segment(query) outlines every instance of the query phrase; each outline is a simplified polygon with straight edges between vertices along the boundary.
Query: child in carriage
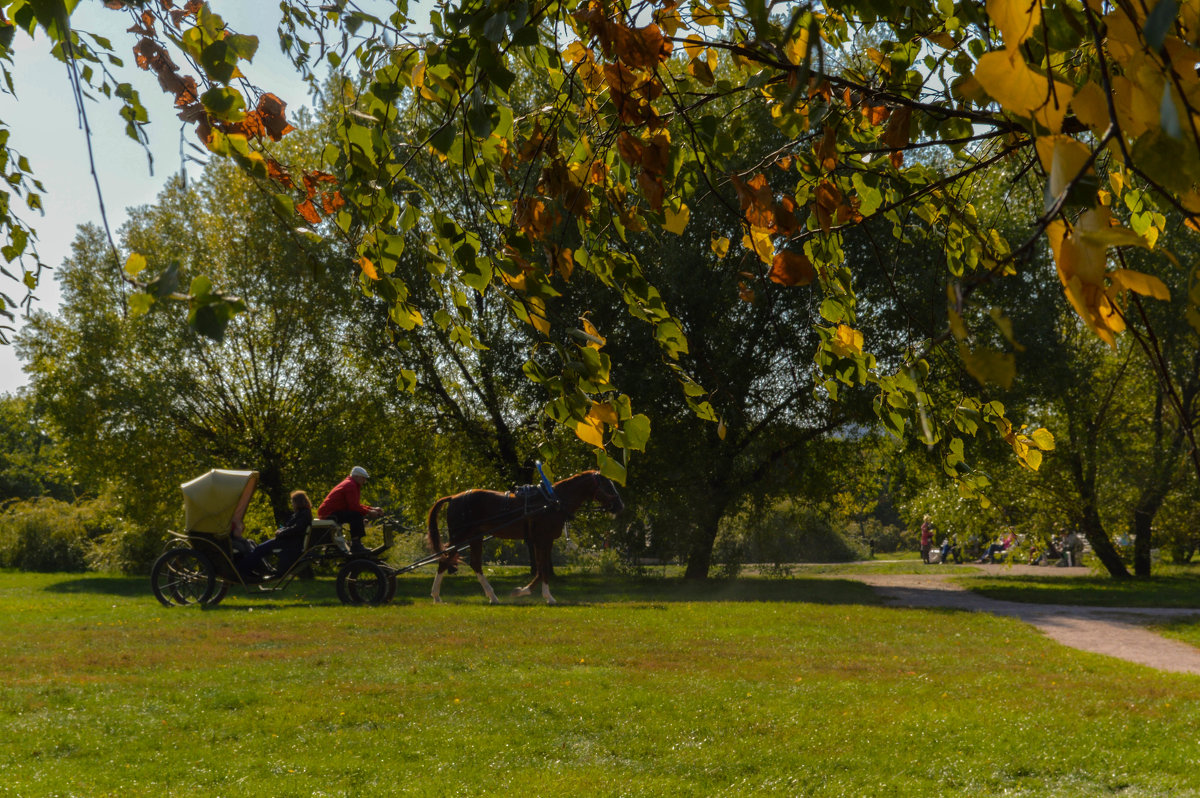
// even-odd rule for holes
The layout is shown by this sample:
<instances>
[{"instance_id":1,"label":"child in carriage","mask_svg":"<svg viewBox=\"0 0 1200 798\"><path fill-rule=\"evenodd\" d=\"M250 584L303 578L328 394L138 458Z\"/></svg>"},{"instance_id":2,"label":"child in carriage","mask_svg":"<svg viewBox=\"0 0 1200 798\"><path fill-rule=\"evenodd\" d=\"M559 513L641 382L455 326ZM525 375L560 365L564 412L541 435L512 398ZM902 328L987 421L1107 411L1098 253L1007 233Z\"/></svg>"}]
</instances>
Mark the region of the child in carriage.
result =
<instances>
[{"instance_id":1,"label":"child in carriage","mask_svg":"<svg viewBox=\"0 0 1200 798\"><path fill-rule=\"evenodd\" d=\"M266 562L266 558L273 553L278 552L276 572L285 573L303 552L304 538L307 531L312 522L312 507L308 495L303 490L295 490L290 495L293 513L275 533L275 537L258 545L237 564L239 569L245 576L255 579L260 578L269 567Z\"/></svg>"}]
</instances>

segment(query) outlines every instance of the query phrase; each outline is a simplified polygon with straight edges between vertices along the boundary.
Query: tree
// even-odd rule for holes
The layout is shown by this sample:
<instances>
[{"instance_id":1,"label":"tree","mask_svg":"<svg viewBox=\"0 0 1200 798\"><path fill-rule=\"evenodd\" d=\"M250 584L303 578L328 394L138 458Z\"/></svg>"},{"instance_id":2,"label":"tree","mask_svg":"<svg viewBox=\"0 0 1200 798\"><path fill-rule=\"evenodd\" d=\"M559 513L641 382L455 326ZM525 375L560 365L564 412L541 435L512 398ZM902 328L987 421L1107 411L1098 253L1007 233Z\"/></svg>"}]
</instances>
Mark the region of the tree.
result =
<instances>
[{"instance_id":1,"label":"tree","mask_svg":"<svg viewBox=\"0 0 1200 798\"><path fill-rule=\"evenodd\" d=\"M991 427L1025 466L1036 469L1054 440L1045 430L1022 431L987 394L1011 380L1016 360L1010 322L988 300L994 286L1027 275L1033 253L1049 248L1068 304L1088 330L1112 346L1123 329L1140 330L1166 396L1176 392L1135 297L1188 296L1183 317L1200 321L1187 270L1127 268L1118 260L1127 247L1163 253L1195 225L1200 158L1195 112L1197 14L1193 4L1162 0L1153 7L991 0L984 9L974 4L790 6L652 3L454 3L436 12L428 40L413 38L403 2L384 20L348 1L318 6L288 0L281 41L307 75L319 64L361 73L364 90L338 124L320 169L295 170L270 153L288 126L277 100L237 84L238 64L253 54L258 42L226 29L206 3L145 5L134 28L139 65L154 72L212 151L227 156L271 187L280 210L321 237L340 239L368 290L392 304L393 321L403 330L427 323L411 286L423 276L402 269L403 238L415 234L443 265L501 301L560 354L551 415L597 447L599 465L618 478L640 414L612 380L573 377L594 344L551 324L550 311L572 271L591 274L652 329L664 360L699 414L717 418L703 381L679 365L695 345L627 242L628 233L652 228L686 234L700 197L732 188L738 200L727 210L744 234L730 245L755 265L748 280L762 286L773 274L799 291L819 292L821 315L811 319L821 386L832 395L843 385L872 387L881 418L895 430L910 430L938 451L968 492L986 487L963 462L963 439ZM919 225L945 255L918 267L937 276L948 298L936 332L902 357L877 358L859 326L874 297L855 285L847 245L849 230L874 223L902 242ZM1030 170L1044 175L1046 200L1025 238L1010 242L960 191L986 174L1019 174ZM428 147L475 193L500 238L489 241L474 232L481 220L435 204L409 164ZM80 77L80 63L98 56L70 32L67 5L12 3L13 22L26 29L42 24ZM928 391L931 354L944 343L985 388L947 400ZM736 165L740 130L761 113L770 116L787 143L751 169ZM555 93L552 103L520 114L511 94L517 63L529 64ZM212 281L180 295L199 318L229 316L237 304ZM129 276L142 304L168 296L159 280ZM163 54L177 41L196 75L188 75ZM1192 409L1172 403L1192 450ZM791 181L781 188L764 178L771 164L784 168ZM422 122L411 132L398 127L411 108ZM953 155L953 160L915 157L931 147ZM1187 223L1179 229L1165 224L1168 208ZM511 184L514 165L531 178ZM735 71L719 75L722 53Z\"/></svg>"},{"instance_id":2,"label":"tree","mask_svg":"<svg viewBox=\"0 0 1200 798\"><path fill-rule=\"evenodd\" d=\"M37 314L18 340L19 351L29 362L31 393L54 422L81 477L92 487L116 482L125 486L129 504L144 520L176 520L179 483L210 467L252 468L260 472L260 485L277 517L286 513L288 491L299 486L320 491L358 460L365 462L398 440L405 415L382 381L355 352L351 323L368 301L320 258L296 248L292 237L272 223L271 199L262 197L226 163L215 161L189 190L173 182L154 205L136 210L123 233L128 246L139 251L129 270L144 265L182 284L205 280L202 270L238 292L251 306L226 325L221 342L200 336L169 315L145 313L122 279L104 266L107 244L99 229L83 228L74 245L74 255L60 270L64 300L59 317Z\"/></svg>"}]
</instances>

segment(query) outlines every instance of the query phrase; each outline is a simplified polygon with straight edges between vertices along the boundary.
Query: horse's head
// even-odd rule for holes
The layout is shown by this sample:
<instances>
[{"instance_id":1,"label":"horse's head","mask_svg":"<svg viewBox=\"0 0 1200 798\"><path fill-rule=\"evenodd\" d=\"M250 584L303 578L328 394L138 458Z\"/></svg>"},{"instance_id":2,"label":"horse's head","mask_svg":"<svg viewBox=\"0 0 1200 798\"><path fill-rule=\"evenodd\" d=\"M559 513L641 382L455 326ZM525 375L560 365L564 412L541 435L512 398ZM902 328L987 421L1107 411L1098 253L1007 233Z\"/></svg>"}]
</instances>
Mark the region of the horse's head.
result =
<instances>
[{"instance_id":1,"label":"horse's head","mask_svg":"<svg viewBox=\"0 0 1200 798\"><path fill-rule=\"evenodd\" d=\"M594 500L598 502L603 510L615 516L624 510L624 504L615 485L610 479L601 475L597 472L595 476L595 488L593 496Z\"/></svg>"}]
</instances>

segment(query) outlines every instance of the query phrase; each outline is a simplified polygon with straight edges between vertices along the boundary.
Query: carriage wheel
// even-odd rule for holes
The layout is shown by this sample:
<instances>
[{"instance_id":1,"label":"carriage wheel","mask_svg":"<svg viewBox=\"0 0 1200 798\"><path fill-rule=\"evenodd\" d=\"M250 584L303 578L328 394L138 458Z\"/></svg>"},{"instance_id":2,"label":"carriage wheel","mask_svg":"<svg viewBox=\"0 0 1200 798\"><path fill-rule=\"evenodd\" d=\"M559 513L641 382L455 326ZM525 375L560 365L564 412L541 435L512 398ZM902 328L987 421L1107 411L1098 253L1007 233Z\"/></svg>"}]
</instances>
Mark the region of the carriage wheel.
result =
<instances>
[{"instance_id":1,"label":"carriage wheel","mask_svg":"<svg viewBox=\"0 0 1200 798\"><path fill-rule=\"evenodd\" d=\"M387 593L383 603L390 603L394 598L397 588L397 577L395 573L389 573L387 576Z\"/></svg>"},{"instance_id":2,"label":"carriage wheel","mask_svg":"<svg viewBox=\"0 0 1200 798\"><path fill-rule=\"evenodd\" d=\"M205 554L190 548L176 548L163 553L154 564L151 575L152 588L155 596L164 606L203 604L211 601L216 585L215 568Z\"/></svg>"},{"instance_id":3,"label":"carriage wheel","mask_svg":"<svg viewBox=\"0 0 1200 798\"><path fill-rule=\"evenodd\" d=\"M229 589L229 583L220 579L216 584L214 592L210 598L204 602L204 607L216 607L226 596Z\"/></svg>"},{"instance_id":4,"label":"carriage wheel","mask_svg":"<svg viewBox=\"0 0 1200 798\"><path fill-rule=\"evenodd\" d=\"M339 570L336 584L338 597L343 603L353 605L379 605L387 602L389 595L389 575L386 569L376 561L367 559L356 559L348 562Z\"/></svg>"}]
</instances>

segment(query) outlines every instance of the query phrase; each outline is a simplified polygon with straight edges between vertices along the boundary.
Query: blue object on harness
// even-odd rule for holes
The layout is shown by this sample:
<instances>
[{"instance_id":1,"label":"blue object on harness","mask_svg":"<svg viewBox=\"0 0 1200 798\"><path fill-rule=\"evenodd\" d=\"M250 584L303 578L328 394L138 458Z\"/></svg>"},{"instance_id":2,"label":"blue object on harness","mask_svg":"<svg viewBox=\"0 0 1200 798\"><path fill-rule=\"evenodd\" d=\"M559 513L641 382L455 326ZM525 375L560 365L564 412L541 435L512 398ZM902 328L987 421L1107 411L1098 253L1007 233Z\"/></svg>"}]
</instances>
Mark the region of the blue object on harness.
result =
<instances>
[{"instance_id":1,"label":"blue object on harness","mask_svg":"<svg viewBox=\"0 0 1200 798\"><path fill-rule=\"evenodd\" d=\"M541 462L535 461L536 469L540 477L541 483L540 487L545 497L551 502L557 504L559 500L554 490L552 485L544 473Z\"/></svg>"}]
</instances>

